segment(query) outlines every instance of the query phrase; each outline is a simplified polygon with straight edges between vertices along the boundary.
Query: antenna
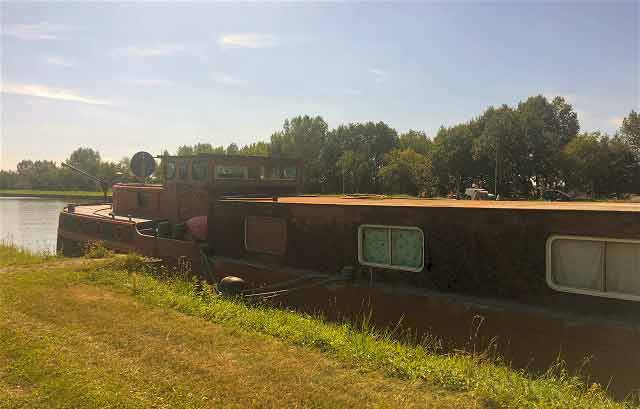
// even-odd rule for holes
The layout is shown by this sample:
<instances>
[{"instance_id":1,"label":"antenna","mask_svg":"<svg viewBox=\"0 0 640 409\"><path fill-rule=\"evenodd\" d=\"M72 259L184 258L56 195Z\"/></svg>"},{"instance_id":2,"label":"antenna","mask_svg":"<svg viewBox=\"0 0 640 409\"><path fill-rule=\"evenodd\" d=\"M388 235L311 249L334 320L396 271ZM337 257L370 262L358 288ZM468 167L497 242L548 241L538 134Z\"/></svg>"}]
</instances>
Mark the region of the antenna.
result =
<instances>
[{"instance_id":1,"label":"antenna","mask_svg":"<svg viewBox=\"0 0 640 409\"><path fill-rule=\"evenodd\" d=\"M103 190L104 201L107 202L107 194L109 183L104 180L99 178L84 171L71 165L61 161L61 166L69 168L83 175L92 180L96 181L100 185L102 192Z\"/></svg>"}]
</instances>

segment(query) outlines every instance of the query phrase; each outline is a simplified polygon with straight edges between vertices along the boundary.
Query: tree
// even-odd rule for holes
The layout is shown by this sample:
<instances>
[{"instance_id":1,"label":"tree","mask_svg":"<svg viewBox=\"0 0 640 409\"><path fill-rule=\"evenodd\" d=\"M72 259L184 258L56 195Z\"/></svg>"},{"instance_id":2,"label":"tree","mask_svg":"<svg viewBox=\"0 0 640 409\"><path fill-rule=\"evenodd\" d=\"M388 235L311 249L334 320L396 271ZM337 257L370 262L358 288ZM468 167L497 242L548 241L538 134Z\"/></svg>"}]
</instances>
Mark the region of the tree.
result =
<instances>
[{"instance_id":1,"label":"tree","mask_svg":"<svg viewBox=\"0 0 640 409\"><path fill-rule=\"evenodd\" d=\"M178 147L176 154L178 156L189 156L194 155L194 148L191 146L187 145L183 145Z\"/></svg>"},{"instance_id":2,"label":"tree","mask_svg":"<svg viewBox=\"0 0 640 409\"><path fill-rule=\"evenodd\" d=\"M91 175L98 175L101 159L99 152L89 148L85 148L81 147L72 152L69 158L67 159L67 163ZM94 181L69 169L64 168L62 171L65 179L70 181L73 188L80 190L95 190L99 188Z\"/></svg>"},{"instance_id":3,"label":"tree","mask_svg":"<svg viewBox=\"0 0 640 409\"><path fill-rule=\"evenodd\" d=\"M399 145L401 150L405 150L410 149L419 154L425 155L431 153L433 146L432 142L423 131L409 130L408 132L404 133L399 136Z\"/></svg>"},{"instance_id":4,"label":"tree","mask_svg":"<svg viewBox=\"0 0 640 409\"><path fill-rule=\"evenodd\" d=\"M604 193L604 187L606 184L606 173L602 171L607 168L609 156L607 149L607 137L598 132L580 134L569 143L563 150L568 162L568 170L565 176L569 186L581 190L588 192L594 196Z\"/></svg>"},{"instance_id":5,"label":"tree","mask_svg":"<svg viewBox=\"0 0 640 409\"><path fill-rule=\"evenodd\" d=\"M625 143L631 147L631 148L640 162L640 115L637 111L632 110L628 116L624 118L620 129L619 133L622 139Z\"/></svg>"},{"instance_id":6,"label":"tree","mask_svg":"<svg viewBox=\"0 0 640 409\"><path fill-rule=\"evenodd\" d=\"M320 190L322 172L319 158L322 147L325 142L327 133L328 125L321 116L311 117L306 115L296 117L289 120L285 120L281 131L273 133L270 138L271 152L272 156L283 156L294 157L302 159L304 166L303 174L304 178L303 190L308 192Z\"/></svg>"},{"instance_id":7,"label":"tree","mask_svg":"<svg viewBox=\"0 0 640 409\"><path fill-rule=\"evenodd\" d=\"M327 134L326 142L319 153L320 165L324 186L336 191L341 184L341 171L335 168L335 164L344 152L351 151L354 158L358 158L363 163L358 166L354 174L354 190L376 193L382 191L378 175L380 169L384 164L384 156L393 149L398 148L399 142L396 130L381 122L365 122L339 126Z\"/></svg>"},{"instance_id":8,"label":"tree","mask_svg":"<svg viewBox=\"0 0 640 409\"><path fill-rule=\"evenodd\" d=\"M14 171L10 171L0 170L0 189L11 189L15 188L17 184L18 174Z\"/></svg>"},{"instance_id":9,"label":"tree","mask_svg":"<svg viewBox=\"0 0 640 409\"><path fill-rule=\"evenodd\" d=\"M260 141L258 142L243 146L240 150L238 154L253 156L269 156L270 152L270 147L269 143Z\"/></svg>"},{"instance_id":10,"label":"tree","mask_svg":"<svg viewBox=\"0 0 640 409\"><path fill-rule=\"evenodd\" d=\"M608 189L608 193L635 193L639 191L640 181L640 160L638 160L637 152L624 140L617 135L608 140L608 162L606 168L601 170L607 172L606 181L606 186Z\"/></svg>"},{"instance_id":11,"label":"tree","mask_svg":"<svg viewBox=\"0 0 640 409\"><path fill-rule=\"evenodd\" d=\"M442 195L451 191L460 192L464 186L471 185L475 174L474 169L474 162L472 153L473 137L469 124L462 124L449 128L441 127L434 140L433 162L434 172L437 182L438 192Z\"/></svg>"},{"instance_id":12,"label":"tree","mask_svg":"<svg viewBox=\"0 0 640 409\"><path fill-rule=\"evenodd\" d=\"M520 118L521 130L523 134L523 143L527 145L528 159L522 171L529 179L534 181L537 188L542 189L556 186L562 183L560 175L563 148L576 137L580 129L577 115L570 104L560 97L556 97L551 104L543 95L538 95L518 104L517 111Z\"/></svg>"},{"instance_id":13,"label":"tree","mask_svg":"<svg viewBox=\"0 0 640 409\"><path fill-rule=\"evenodd\" d=\"M237 144L233 143L230 143L226 149L226 154L229 155L236 155L239 153L239 149Z\"/></svg>"},{"instance_id":14,"label":"tree","mask_svg":"<svg viewBox=\"0 0 640 409\"><path fill-rule=\"evenodd\" d=\"M343 192L356 193L360 193L363 183L367 181L370 171L366 157L360 152L356 152L352 150L345 150L340 156L336 163L336 167L342 175L343 181Z\"/></svg>"},{"instance_id":15,"label":"tree","mask_svg":"<svg viewBox=\"0 0 640 409\"><path fill-rule=\"evenodd\" d=\"M516 194L528 194L530 190L530 183L527 164L529 153L521 131L520 119L518 113L508 106L504 105L496 110L492 108L486 111L478 121L482 121L482 126L472 127L482 132L473 141L473 155L475 163L474 169L477 183L497 194L505 195Z\"/></svg>"},{"instance_id":16,"label":"tree","mask_svg":"<svg viewBox=\"0 0 640 409\"><path fill-rule=\"evenodd\" d=\"M385 165L380 169L379 174L382 181L385 192L394 193L401 193L417 195L423 192L431 192L433 185L433 173L430 158L426 155L418 153L411 149L395 149L386 154L385 159Z\"/></svg>"}]
</instances>

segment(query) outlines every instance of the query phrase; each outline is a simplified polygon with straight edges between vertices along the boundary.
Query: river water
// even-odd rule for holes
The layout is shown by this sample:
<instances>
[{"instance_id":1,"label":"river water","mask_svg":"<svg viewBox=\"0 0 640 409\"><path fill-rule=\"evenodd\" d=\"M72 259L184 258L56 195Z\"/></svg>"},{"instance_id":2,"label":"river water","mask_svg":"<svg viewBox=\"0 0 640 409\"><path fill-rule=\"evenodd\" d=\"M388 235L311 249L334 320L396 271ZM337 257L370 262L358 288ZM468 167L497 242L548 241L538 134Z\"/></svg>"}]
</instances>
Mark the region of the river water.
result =
<instances>
[{"instance_id":1,"label":"river water","mask_svg":"<svg viewBox=\"0 0 640 409\"><path fill-rule=\"evenodd\" d=\"M70 199L65 200L57 199L29 198L0 197L0 240L11 242L21 247L40 252L44 251L53 253L56 249L56 243L59 212L68 204Z\"/></svg>"}]
</instances>

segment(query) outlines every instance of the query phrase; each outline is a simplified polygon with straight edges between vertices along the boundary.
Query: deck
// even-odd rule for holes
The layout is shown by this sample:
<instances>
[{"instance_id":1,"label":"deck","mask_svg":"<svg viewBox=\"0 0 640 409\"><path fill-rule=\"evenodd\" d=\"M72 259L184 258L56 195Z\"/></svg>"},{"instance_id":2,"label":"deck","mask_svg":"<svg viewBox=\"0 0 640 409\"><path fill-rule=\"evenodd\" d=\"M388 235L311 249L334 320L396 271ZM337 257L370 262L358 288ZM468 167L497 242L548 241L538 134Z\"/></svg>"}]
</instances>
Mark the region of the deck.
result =
<instances>
[{"instance_id":1,"label":"deck","mask_svg":"<svg viewBox=\"0 0 640 409\"><path fill-rule=\"evenodd\" d=\"M577 211L605 211L640 212L640 203L624 202L556 202L534 201L498 201L476 200L430 199L388 198L373 196L303 196L281 197L276 198L278 203L310 205L366 206L415 207L446 208L508 209L519 210ZM226 198L221 201L260 202L272 202L272 198Z\"/></svg>"},{"instance_id":2,"label":"deck","mask_svg":"<svg viewBox=\"0 0 640 409\"><path fill-rule=\"evenodd\" d=\"M114 215L113 218L110 214L112 211L112 204L92 204L90 205L76 205L74 212L69 214L75 214L83 216L87 216L104 218L117 221L128 222L140 223L152 221L150 219L146 219L137 217L131 217Z\"/></svg>"}]
</instances>

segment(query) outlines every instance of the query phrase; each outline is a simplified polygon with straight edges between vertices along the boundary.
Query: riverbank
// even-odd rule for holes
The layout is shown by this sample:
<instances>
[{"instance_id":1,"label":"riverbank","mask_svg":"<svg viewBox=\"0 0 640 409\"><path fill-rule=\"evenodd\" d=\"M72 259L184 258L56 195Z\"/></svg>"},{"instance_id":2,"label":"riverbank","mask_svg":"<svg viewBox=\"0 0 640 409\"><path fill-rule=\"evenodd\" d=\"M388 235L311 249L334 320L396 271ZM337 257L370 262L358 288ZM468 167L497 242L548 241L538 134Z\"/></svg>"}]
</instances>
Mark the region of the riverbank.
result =
<instances>
[{"instance_id":1,"label":"riverbank","mask_svg":"<svg viewBox=\"0 0 640 409\"><path fill-rule=\"evenodd\" d=\"M63 199L103 199L103 193L95 191L73 191L51 190L41 190L19 189L0 189L0 197L27 197L40 198ZM111 198L111 192L108 192L108 198Z\"/></svg>"},{"instance_id":2,"label":"riverbank","mask_svg":"<svg viewBox=\"0 0 640 409\"><path fill-rule=\"evenodd\" d=\"M331 323L300 313L248 305L219 297L208 287L177 279L162 280L141 270L139 259L133 256L94 260L45 257L39 260L27 252L5 246L0 255L0 368L0 406L15 407L144 407L155 406L178 407L429 407L444 408L475 407L624 408L632 405L613 402L598 385L589 386L557 368L536 379L480 357L467 354L439 354L428 347L407 345L394 341L388 332Z\"/></svg>"}]
</instances>

